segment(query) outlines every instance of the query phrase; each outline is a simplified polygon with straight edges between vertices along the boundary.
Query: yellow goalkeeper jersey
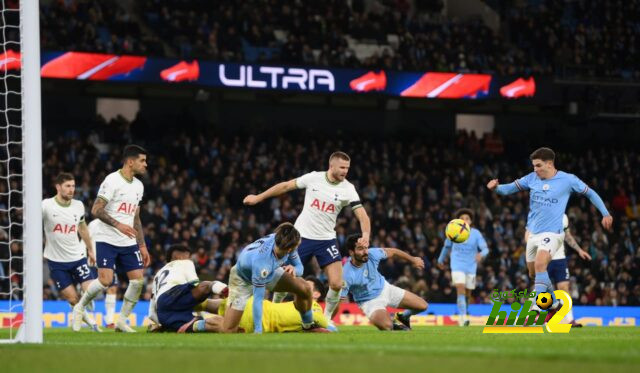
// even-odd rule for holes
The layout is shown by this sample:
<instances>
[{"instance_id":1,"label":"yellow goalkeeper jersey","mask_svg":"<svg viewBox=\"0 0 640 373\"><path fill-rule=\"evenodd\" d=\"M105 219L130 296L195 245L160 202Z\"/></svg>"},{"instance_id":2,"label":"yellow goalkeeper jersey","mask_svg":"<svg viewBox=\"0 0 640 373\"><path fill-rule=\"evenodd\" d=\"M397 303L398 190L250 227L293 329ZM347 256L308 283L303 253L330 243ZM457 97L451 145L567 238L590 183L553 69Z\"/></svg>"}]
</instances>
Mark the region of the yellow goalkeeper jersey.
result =
<instances>
[{"instance_id":1,"label":"yellow goalkeeper jersey","mask_svg":"<svg viewBox=\"0 0 640 373\"><path fill-rule=\"evenodd\" d=\"M263 328L263 332L297 332L302 330L302 320L300 314L292 302L274 303L265 299L263 302L263 318L262 322ZM239 327L245 330L246 333L253 333L253 315L252 310L253 296L247 302L246 306L240 321ZM328 328L328 320L324 315L321 307L315 300L312 305L313 319L318 325L324 328ZM227 304L226 298L220 305L218 310L218 314L223 316L226 310Z\"/></svg>"}]
</instances>

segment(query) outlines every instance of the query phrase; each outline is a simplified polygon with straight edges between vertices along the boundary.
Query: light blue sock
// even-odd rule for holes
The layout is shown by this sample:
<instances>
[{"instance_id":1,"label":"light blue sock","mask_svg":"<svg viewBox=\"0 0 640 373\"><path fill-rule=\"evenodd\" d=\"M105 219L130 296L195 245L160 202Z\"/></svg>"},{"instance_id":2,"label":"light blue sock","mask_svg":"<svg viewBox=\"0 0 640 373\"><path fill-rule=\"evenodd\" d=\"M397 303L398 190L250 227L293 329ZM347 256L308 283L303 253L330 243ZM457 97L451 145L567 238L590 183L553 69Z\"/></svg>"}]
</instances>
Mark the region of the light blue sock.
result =
<instances>
[{"instance_id":1,"label":"light blue sock","mask_svg":"<svg viewBox=\"0 0 640 373\"><path fill-rule=\"evenodd\" d=\"M303 324L311 324L313 321L313 314L311 310L309 310L304 313L300 313L301 315Z\"/></svg>"},{"instance_id":2,"label":"light blue sock","mask_svg":"<svg viewBox=\"0 0 640 373\"><path fill-rule=\"evenodd\" d=\"M206 326L205 328L206 323L205 320L198 320L194 322L193 326L193 330L196 332L202 332L206 331Z\"/></svg>"},{"instance_id":3,"label":"light blue sock","mask_svg":"<svg viewBox=\"0 0 640 373\"><path fill-rule=\"evenodd\" d=\"M466 299L465 295L458 295L457 298L457 305L459 314L461 317L465 315L466 315L467 306L466 303Z\"/></svg>"},{"instance_id":4,"label":"light blue sock","mask_svg":"<svg viewBox=\"0 0 640 373\"><path fill-rule=\"evenodd\" d=\"M537 295L544 292L549 292L552 297L554 304L556 300L553 289L553 286L549 277L548 272L544 271L545 272L536 272L534 289Z\"/></svg>"}]
</instances>

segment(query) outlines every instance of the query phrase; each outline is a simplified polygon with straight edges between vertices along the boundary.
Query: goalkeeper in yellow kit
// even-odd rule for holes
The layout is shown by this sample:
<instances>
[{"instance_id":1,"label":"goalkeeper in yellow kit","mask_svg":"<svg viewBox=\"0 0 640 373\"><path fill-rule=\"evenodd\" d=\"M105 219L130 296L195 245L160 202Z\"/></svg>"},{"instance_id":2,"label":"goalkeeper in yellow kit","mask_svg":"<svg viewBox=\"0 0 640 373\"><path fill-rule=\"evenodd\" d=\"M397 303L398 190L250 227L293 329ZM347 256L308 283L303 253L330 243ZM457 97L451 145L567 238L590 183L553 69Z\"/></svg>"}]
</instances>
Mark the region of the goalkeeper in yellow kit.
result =
<instances>
[{"instance_id":1,"label":"goalkeeper in yellow kit","mask_svg":"<svg viewBox=\"0 0 640 373\"><path fill-rule=\"evenodd\" d=\"M302 320L299 312L294 306L293 302L274 303L268 300L263 300L263 332L267 333L298 332L302 331ZM317 301L323 293L322 283L314 277L307 277L306 280L313 288L313 298L314 300L312 305L313 321L323 328L329 328L329 323ZM249 298L238 327L246 333L253 333L253 320L252 307L253 297ZM206 309L210 312L214 310L223 317L227 307L227 298L221 301L217 300L209 300Z\"/></svg>"}]
</instances>

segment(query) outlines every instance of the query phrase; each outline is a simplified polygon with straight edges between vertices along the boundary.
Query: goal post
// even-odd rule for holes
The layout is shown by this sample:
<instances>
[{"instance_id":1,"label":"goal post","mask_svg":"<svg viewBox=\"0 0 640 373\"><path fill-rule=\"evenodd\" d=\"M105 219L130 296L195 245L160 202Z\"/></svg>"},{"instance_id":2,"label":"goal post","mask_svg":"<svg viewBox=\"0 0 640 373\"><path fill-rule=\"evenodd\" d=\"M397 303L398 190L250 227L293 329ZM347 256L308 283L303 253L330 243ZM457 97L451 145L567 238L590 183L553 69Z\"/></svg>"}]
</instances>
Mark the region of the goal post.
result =
<instances>
[{"instance_id":1,"label":"goal post","mask_svg":"<svg viewBox=\"0 0 640 373\"><path fill-rule=\"evenodd\" d=\"M43 323L42 319L43 305L42 212L41 208L42 192L42 154L41 121L40 50L39 23L39 0L20 0L20 37L22 53L22 68L21 72L22 92L23 159L23 187L24 221L23 234L24 270L24 295L23 299L24 319L23 332L20 336L20 342L31 343L43 343Z\"/></svg>"}]
</instances>

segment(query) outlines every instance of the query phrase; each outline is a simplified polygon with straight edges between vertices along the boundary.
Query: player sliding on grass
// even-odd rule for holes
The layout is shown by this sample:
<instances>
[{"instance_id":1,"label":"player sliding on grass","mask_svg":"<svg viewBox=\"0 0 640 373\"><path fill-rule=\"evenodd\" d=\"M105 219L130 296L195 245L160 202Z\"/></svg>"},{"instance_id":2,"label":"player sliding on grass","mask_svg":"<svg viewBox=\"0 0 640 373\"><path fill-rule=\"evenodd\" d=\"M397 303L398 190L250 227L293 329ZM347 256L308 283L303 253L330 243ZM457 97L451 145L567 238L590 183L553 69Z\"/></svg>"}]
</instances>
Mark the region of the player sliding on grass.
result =
<instances>
[{"instance_id":1,"label":"player sliding on grass","mask_svg":"<svg viewBox=\"0 0 640 373\"><path fill-rule=\"evenodd\" d=\"M158 271L153 280L153 295L149 309L149 317L156 325L151 326L150 331L172 331L180 333L205 332L220 332L222 328L222 316L213 315L205 319L194 317L193 312L209 310L205 308L207 299L210 295L222 293L227 286L217 281L212 282L206 281L200 282L197 276L194 263L190 259L190 250L185 245L174 245L169 248L166 258L170 261Z\"/></svg>"},{"instance_id":2,"label":"player sliding on grass","mask_svg":"<svg viewBox=\"0 0 640 373\"><path fill-rule=\"evenodd\" d=\"M535 285L534 289L537 294L548 292L552 295L555 309L557 306L552 284L547 269L549 263L563 243L564 238L562 218L568 201L572 193L579 193L588 197L591 202L602 214L602 224L606 230L612 227L613 220L600 196L575 175L560 171L555 168L555 154L551 149L542 147L536 150L529 156L535 171L509 184L499 184L498 179L490 180L486 187L501 195L507 195L522 191L530 191L530 210L527 223L527 228L531 233L527 239L526 252L526 263L534 262L535 278ZM531 309L540 310L535 303Z\"/></svg>"},{"instance_id":3,"label":"player sliding on grass","mask_svg":"<svg viewBox=\"0 0 640 373\"><path fill-rule=\"evenodd\" d=\"M355 301L372 323L381 330L410 330L410 317L426 310L428 306L427 302L415 294L390 284L385 279L378 271L379 260L398 257L407 261L417 268L424 269L424 262L422 258L412 256L395 248L368 248L359 242L360 235L352 235L347 238L345 245L351 258L344 264L344 285L341 295L345 301L348 293L352 294ZM404 312L395 314L395 319L398 323L394 321L386 310L387 306L397 308L406 308Z\"/></svg>"},{"instance_id":4,"label":"player sliding on grass","mask_svg":"<svg viewBox=\"0 0 640 373\"><path fill-rule=\"evenodd\" d=\"M328 330L320 327L313 322L312 303L312 289L303 279L295 277L302 275L303 268L295 248L300 245L300 234L291 223L283 223L275 229L275 233L264 237L245 247L240 254L236 264L231 268L229 278L229 306L225 313L222 331L226 333L236 333L248 300L253 294L254 300L252 306L254 326L254 333L262 333L263 307L263 301L265 294L265 287L272 291L288 292L294 294L294 306L301 316L303 331L328 332Z\"/></svg>"},{"instance_id":5,"label":"player sliding on grass","mask_svg":"<svg viewBox=\"0 0 640 373\"><path fill-rule=\"evenodd\" d=\"M247 195L242 203L249 205L254 205L272 197L278 196L295 189L306 189L303 209L296 221L295 226L302 236L302 241L298 249L302 263L306 264L311 257L315 256L319 265L324 271L328 279L329 288L326 297L325 315L330 321L340 300L340 290L342 286L342 272L341 257L336 238L335 226L337 218L343 208L349 206L360 223L362 235L359 244L368 248L370 232L370 220L361 203L355 188L346 178L350 165L350 158L345 152L334 152L329 159L329 169L325 172L311 172L295 179L280 183L257 195ZM273 301L280 301L285 297L281 294L276 294Z\"/></svg>"}]
</instances>

